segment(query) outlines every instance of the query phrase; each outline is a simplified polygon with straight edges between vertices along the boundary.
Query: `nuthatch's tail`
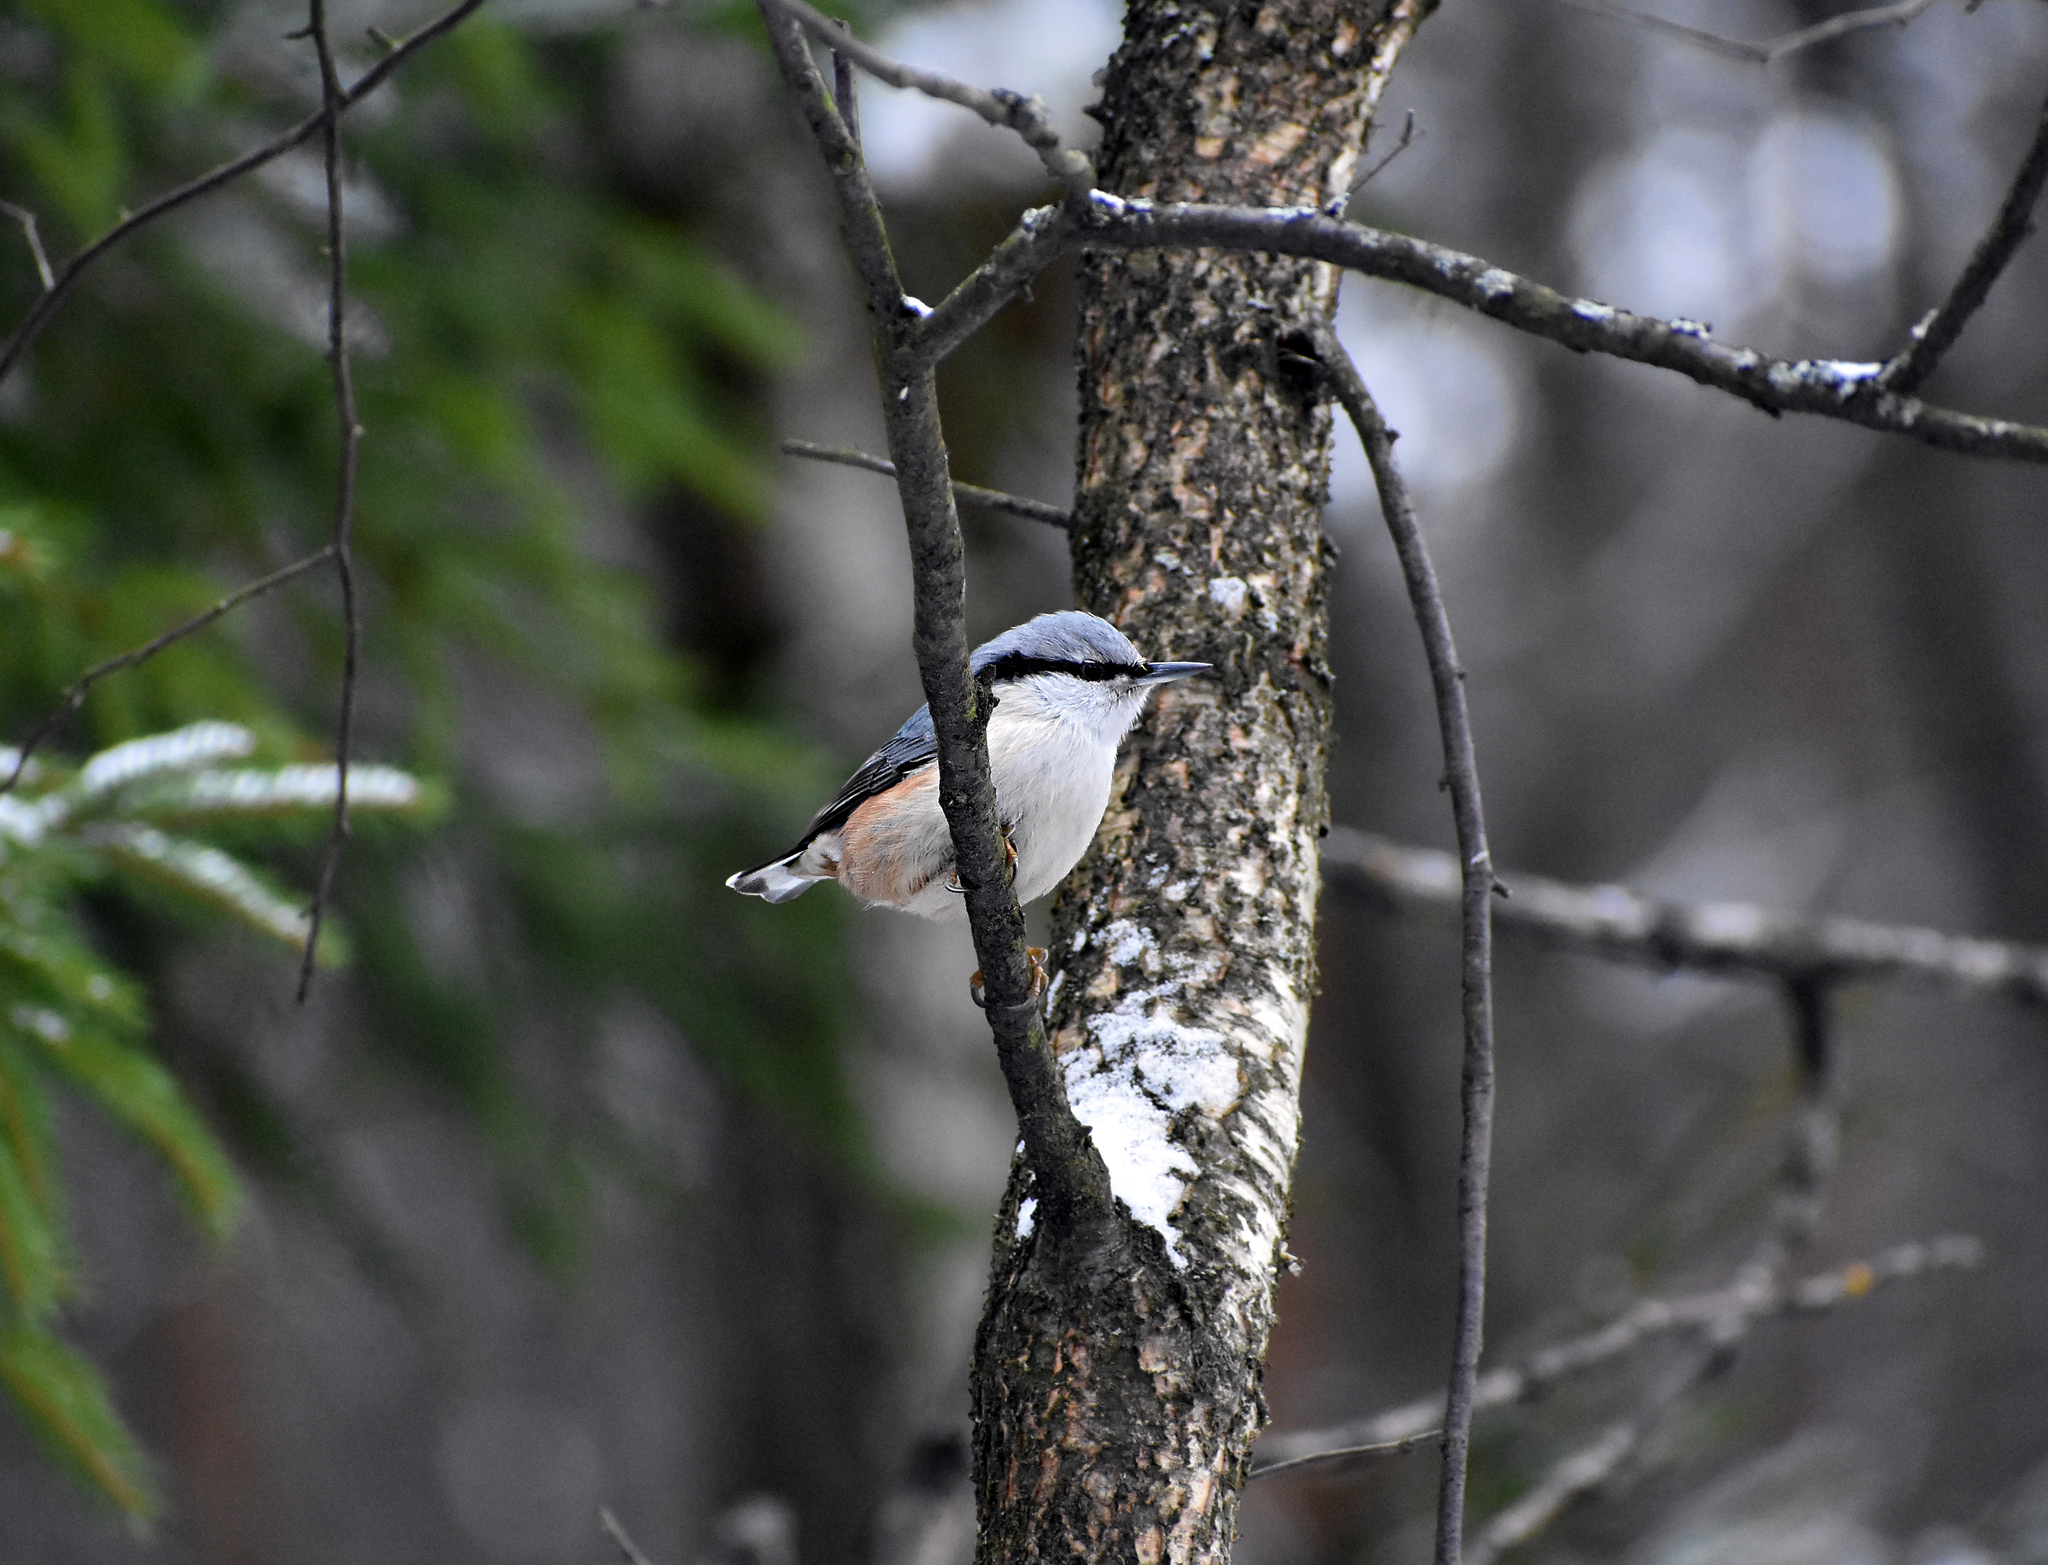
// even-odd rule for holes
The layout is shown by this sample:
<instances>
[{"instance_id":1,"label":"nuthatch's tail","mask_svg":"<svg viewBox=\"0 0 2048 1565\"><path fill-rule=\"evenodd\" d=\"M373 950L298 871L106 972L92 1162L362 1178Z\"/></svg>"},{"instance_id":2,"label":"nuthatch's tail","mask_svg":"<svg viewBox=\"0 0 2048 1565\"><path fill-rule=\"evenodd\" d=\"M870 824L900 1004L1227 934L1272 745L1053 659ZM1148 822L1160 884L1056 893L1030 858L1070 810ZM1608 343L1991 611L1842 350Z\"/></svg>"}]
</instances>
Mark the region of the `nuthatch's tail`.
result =
<instances>
[{"instance_id":1,"label":"nuthatch's tail","mask_svg":"<svg viewBox=\"0 0 2048 1565\"><path fill-rule=\"evenodd\" d=\"M743 894L762 897L771 904L780 904L796 898L826 876L802 873L797 867L806 854L804 849L731 876L724 882L730 888Z\"/></svg>"}]
</instances>

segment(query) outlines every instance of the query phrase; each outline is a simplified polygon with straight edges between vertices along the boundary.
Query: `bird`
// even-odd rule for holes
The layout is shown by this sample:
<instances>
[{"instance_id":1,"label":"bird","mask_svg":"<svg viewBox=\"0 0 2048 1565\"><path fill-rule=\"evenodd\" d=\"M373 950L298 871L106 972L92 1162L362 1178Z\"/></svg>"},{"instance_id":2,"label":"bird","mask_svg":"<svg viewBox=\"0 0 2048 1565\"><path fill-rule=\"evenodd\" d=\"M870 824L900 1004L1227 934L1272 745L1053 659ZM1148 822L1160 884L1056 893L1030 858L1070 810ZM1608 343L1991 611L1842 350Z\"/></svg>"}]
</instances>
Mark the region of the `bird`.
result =
<instances>
[{"instance_id":1,"label":"bird","mask_svg":"<svg viewBox=\"0 0 2048 1565\"><path fill-rule=\"evenodd\" d=\"M1058 884L1089 847L1106 809L1118 745L1140 718L1153 688L1212 670L1203 662L1148 662L1116 626L1084 610L1041 614L981 645L970 658L976 676L988 675L995 700L986 733L999 819L1014 865L1013 887L1020 902L1030 902ZM949 826L939 803L936 736L928 707L922 707L860 767L815 817L792 849L725 880L730 889L779 905L824 880L836 880L863 903L956 923L966 919Z\"/></svg>"}]
</instances>

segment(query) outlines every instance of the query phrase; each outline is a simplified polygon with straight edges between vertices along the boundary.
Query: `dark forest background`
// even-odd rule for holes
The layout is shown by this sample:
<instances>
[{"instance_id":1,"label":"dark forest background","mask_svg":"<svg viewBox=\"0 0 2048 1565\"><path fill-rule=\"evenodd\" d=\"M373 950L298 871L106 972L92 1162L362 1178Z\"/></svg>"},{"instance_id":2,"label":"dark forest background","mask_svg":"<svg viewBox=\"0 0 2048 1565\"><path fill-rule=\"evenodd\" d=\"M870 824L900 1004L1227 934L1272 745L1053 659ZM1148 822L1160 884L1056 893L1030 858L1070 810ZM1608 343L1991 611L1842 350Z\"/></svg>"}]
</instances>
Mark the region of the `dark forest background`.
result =
<instances>
[{"instance_id":1,"label":"dark forest background","mask_svg":"<svg viewBox=\"0 0 2048 1565\"><path fill-rule=\"evenodd\" d=\"M358 550L368 586L359 758L407 766L445 791L438 816L358 834L336 900L355 954L296 1007L288 953L101 887L75 904L97 949L146 981L157 1047L230 1147L251 1195L237 1232L213 1246L180 1211L164 1170L81 1098L59 1098L56 1126L81 1293L61 1318L156 1461L165 1514L140 1543L0 1413L0 1560L354 1563L603 1560L603 1504L656 1562L956 1564L973 1541L965 1473L966 1363L1013 1125L954 935L817 894L778 909L724 891L917 703L903 527L887 483L779 456L779 436L879 446L864 329L818 174L744 9L531 1L484 8L345 122L364 450ZM1776 420L1656 370L1573 355L1389 285L1349 280L1339 326L1397 429L1459 632L1501 869L2048 943L2048 492L2041 475L1815 421ZM1353 215L1774 353L1880 360L1947 287L1997 202L2048 91L2048 6L1989 0L1756 65L1568 4L1464 0L1428 21L1394 79L1374 151L1416 136L1356 198ZM1840 1006L1844 1158L1811 1265L1831 1267L1934 1232L1979 1235L1986 1263L1760 1332L1743 1359L1668 1422L1642 1471L1530 1547L1554 1565L2042 1565L2048 1548L2048 1036L2017 1006L1869 987ZM0 392L0 717L18 738L77 674L326 537L333 472L316 151L306 149L141 236L99 268ZM1505 1356L1599 1322L1637 1295L1712 1281L1745 1246L1772 1187L1791 1078L1785 1009L1768 986L1627 970L1503 934L1499 956L1501 1077L1488 1343ZM1276 1429L1333 1423L1428 1393L1448 1362L1459 1044L1455 931L1332 888L1325 897L1292 1249L1267 1384ZM317 107L318 80L291 5L21 0L0 9L0 196L32 209L59 258L146 198ZM1332 475L1337 823L1448 847L1429 686L1362 458L1347 444ZM316 572L97 691L54 743L67 756L211 716L246 723L274 760L330 756L341 639L332 580ZM909 285L934 298L1041 193L1030 156L964 116L869 88L864 128ZM958 477L1063 503L1072 475L1071 285L1055 274L946 367L940 384ZM971 80L1041 92L1073 129L1118 25L1108 0L1001 1L861 17L886 50ZM1245 1565L1406 1565L1427 1557L1434 1460L1424 1452L1356 1472L1255 1483L1242 1512ZM1930 391L1946 404L2048 422L2048 246L2024 249ZM968 512L972 634L1071 603L1064 540L1051 528ZM1509 1500L1632 1386L1628 1369L1479 1423L1474 1505ZM1766 38L1840 7L1673 0L1660 13L1731 36ZM354 69L427 13L370 2L335 8ZM0 304L17 320L40 287L26 242L0 231ZM311 885L319 844L312 832L251 845L284 884Z\"/></svg>"}]
</instances>

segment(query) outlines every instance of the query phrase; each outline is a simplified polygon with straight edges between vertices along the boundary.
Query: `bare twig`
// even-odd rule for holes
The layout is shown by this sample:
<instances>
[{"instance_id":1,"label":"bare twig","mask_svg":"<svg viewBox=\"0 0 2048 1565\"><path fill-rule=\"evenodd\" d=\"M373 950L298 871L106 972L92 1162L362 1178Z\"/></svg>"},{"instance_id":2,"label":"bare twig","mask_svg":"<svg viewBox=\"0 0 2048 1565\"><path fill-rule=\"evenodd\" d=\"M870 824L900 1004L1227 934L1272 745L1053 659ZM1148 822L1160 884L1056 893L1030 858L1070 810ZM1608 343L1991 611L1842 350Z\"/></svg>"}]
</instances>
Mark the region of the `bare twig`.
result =
<instances>
[{"instance_id":1,"label":"bare twig","mask_svg":"<svg viewBox=\"0 0 2048 1565\"><path fill-rule=\"evenodd\" d=\"M1610 1425L1597 1438L1562 1458L1520 1498L1490 1519L1466 1555L1465 1565L1491 1565L1501 1553L1534 1537L1573 1501L1610 1479L1638 1454L1660 1418L1681 1399L1729 1363L1758 1321L1774 1314L1819 1313L1867 1296L1881 1283L1924 1275L1939 1269L1972 1269L1982 1261L1982 1246L1973 1237L1953 1236L1895 1247L1868 1262L1861 1262L1787 1286L1779 1281L1764 1286L1751 1268L1777 1248L1774 1222L1756 1254L1728 1289L1673 1304L1707 1340L1661 1377L1632 1416Z\"/></svg>"},{"instance_id":2,"label":"bare twig","mask_svg":"<svg viewBox=\"0 0 2048 1565\"><path fill-rule=\"evenodd\" d=\"M10 373L85 272L102 257L140 229L196 199L221 188L304 143L320 131L329 118L324 100L322 109L266 143L158 197L128 215L64 264L0 350L0 380ZM361 102L419 50L445 34L483 4L485 0L464 0L405 38L342 94L340 108L344 111Z\"/></svg>"},{"instance_id":3,"label":"bare twig","mask_svg":"<svg viewBox=\"0 0 2048 1565\"><path fill-rule=\"evenodd\" d=\"M648 1558L637 1546L608 1507L600 1507L598 1514L599 1525L618 1551L625 1565L650 1565Z\"/></svg>"},{"instance_id":4,"label":"bare twig","mask_svg":"<svg viewBox=\"0 0 2048 1565\"><path fill-rule=\"evenodd\" d=\"M1073 526L1071 515L1067 511L1047 503L957 481L951 485L955 501L995 510L1066 530ZM848 447L832 448L796 439L784 439L780 448L788 455L846 466L892 478L896 476L896 466L886 459Z\"/></svg>"},{"instance_id":5,"label":"bare twig","mask_svg":"<svg viewBox=\"0 0 2048 1565\"><path fill-rule=\"evenodd\" d=\"M297 1000L303 1004L310 988L324 916L343 844L349 834L348 785L355 694L361 641L361 621L352 558L352 538L361 434L346 333L347 259L340 152L340 118L345 102L327 31L325 0L309 0L308 28L318 57L324 102L323 155L327 203L327 247L329 266L329 348L338 426L339 454L331 552L336 564L342 599L345 634L343 675L336 743L337 784L334 817L311 907L297 987Z\"/></svg>"},{"instance_id":6,"label":"bare twig","mask_svg":"<svg viewBox=\"0 0 2048 1565\"><path fill-rule=\"evenodd\" d=\"M1033 277L1074 248L1078 229L1066 208L1044 207L1024 211L1017 225L984 262L959 283L919 326L911 346L922 362L935 364L952 352L1011 301L1024 293Z\"/></svg>"},{"instance_id":7,"label":"bare twig","mask_svg":"<svg viewBox=\"0 0 2048 1565\"><path fill-rule=\"evenodd\" d=\"M1383 171L1419 138L1414 112L1410 109L1406 114L1402 131L1394 146L1390 149L1351 182L1347 193L1346 204Z\"/></svg>"},{"instance_id":8,"label":"bare twig","mask_svg":"<svg viewBox=\"0 0 2048 1565\"><path fill-rule=\"evenodd\" d=\"M1084 203L1094 186L1095 172L1089 157L1060 143L1041 99L1002 89L986 90L891 60L855 37L843 23L823 15L802 0L764 0L765 4L791 18L828 47L891 86L913 90L970 110L990 125L1016 132L1039 158L1047 173L1065 187L1070 204ZM850 121L847 129L858 140Z\"/></svg>"},{"instance_id":9,"label":"bare twig","mask_svg":"<svg viewBox=\"0 0 2048 1565\"><path fill-rule=\"evenodd\" d=\"M823 154L873 325L884 420L912 553L914 596L913 643L937 741L940 801L951 830L958 876L984 981L985 1006L1040 1202L1040 1229L1066 1240L1095 1235L1115 1211L1105 1163L1068 1103L1064 1078L1045 1035L1042 1004L1000 835L985 735L989 695L971 678L966 634L963 548L939 417L932 362L915 351L920 316L906 302L864 162L803 40L803 16L789 0L758 0L778 65ZM849 37L835 29L827 40L873 69Z\"/></svg>"},{"instance_id":10,"label":"bare twig","mask_svg":"<svg viewBox=\"0 0 2048 1565\"><path fill-rule=\"evenodd\" d=\"M1738 1278L1738 1288L1746 1281L1758 1288L1778 1286L1793 1255L1804 1249L1818 1232L1828 1193L1838 1164L1839 1108L1833 1086L1832 980L1809 974L1786 979L1783 991L1792 1022L1796 1091L1778 1183L1758 1241Z\"/></svg>"},{"instance_id":11,"label":"bare twig","mask_svg":"<svg viewBox=\"0 0 2048 1565\"><path fill-rule=\"evenodd\" d=\"M12 791L36 750L69 715L78 709L93 686L107 676L141 664L178 641L206 627L243 604L329 560L334 550L330 543L308 555L242 586L197 614L146 643L95 665L68 687L55 706L26 737L16 753L15 764L5 779L0 781L0 796Z\"/></svg>"},{"instance_id":12,"label":"bare twig","mask_svg":"<svg viewBox=\"0 0 2048 1565\"><path fill-rule=\"evenodd\" d=\"M1769 1317L1824 1313L1867 1296L1885 1285L1942 1271L1975 1269L1983 1260L1983 1246L1973 1236L1949 1235L1896 1245L1868 1259L1794 1282L1758 1289L1741 1280L1700 1294L1640 1299L1609 1324L1537 1351L1515 1364L1485 1370L1475 1384L1474 1407L1482 1411L1535 1399L1557 1384L1615 1362L1650 1343L1686 1332L1717 1339ZM1255 1477L1356 1451L1375 1451L1435 1436L1444 1398L1434 1393L1361 1420L1329 1428L1264 1435Z\"/></svg>"},{"instance_id":13,"label":"bare twig","mask_svg":"<svg viewBox=\"0 0 2048 1565\"><path fill-rule=\"evenodd\" d=\"M1993 220L1947 298L1914 329L1912 342L1885 366L1878 379L1886 389L1900 394L1912 394L1932 373L2033 228L2032 213L2048 177L2048 101L2044 104L2033 140Z\"/></svg>"},{"instance_id":14,"label":"bare twig","mask_svg":"<svg viewBox=\"0 0 2048 1565\"><path fill-rule=\"evenodd\" d=\"M1408 492L1393 457L1393 436L1335 332L1325 323L1318 331L1317 352L1332 389L1356 428L1374 476L1385 521L1400 561L1434 689L1445 768L1462 863L1463 1119L1458 1198L1460 1242L1459 1297L1444 1418L1444 1455L1437 1524L1436 1565L1459 1565L1466 1471L1474 1388L1481 1347L1486 1245L1486 1210L1494 1091L1491 971L1491 909L1495 881L1485 831L1477 764L1455 646L1436 576Z\"/></svg>"},{"instance_id":15,"label":"bare twig","mask_svg":"<svg viewBox=\"0 0 2048 1565\"><path fill-rule=\"evenodd\" d=\"M1713 1367L1715 1355L1700 1351L1682 1366L1667 1374L1635 1414L1612 1424L1597 1437L1556 1463L1515 1501L1491 1517L1472 1542L1465 1565L1492 1565L1505 1550L1527 1541L1551 1523L1573 1501L1610 1479L1636 1452L1661 1415L1697 1385Z\"/></svg>"},{"instance_id":16,"label":"bare twig","mask_svg":"<svg viewBox=\"0 0 2048 1565\"><path fill-rule=\"evenodd\" d=\"M1649 966L1783 981L1809 977L1836 982L1897 979L1967 992L2005 993L2036 1004L2048 1004L2048 949L1848 919L1798 917L1744 904L1692 904L1648 898L1615 885L1576 886L1513 872L1502 877L1514 895L1495 910L1496 922L1563 946ZM1408 847L1340 826L1325 840L1321 857L1326 874L1408 905L1448 909L1459 905L1460 879L1453 854Z\"/></svg>"},{"instance_id":17,"label":"bare twig","mask_svg":"<svg viewBox=\"0 0 2048 1565\"><path fill-rule=\"evenodd\" d=\"M1248 1478L1265 1478L1316 1467L1408 1454L1427 1442L1440 1440L1443 1434L1441 1426L1433 1426L1404 1437L1376 1443L1336 1447L1278 1461L1264 1463L1253 1468L1248 1474Z\"/></svg>"},{"instance_id":18,"label":"bare twig","mask_svg":"<svg viewBox=\"0 0 2048 1565\"><path fill-rule=\"evenodd\" d=\"M0 211L16 220L22 227L46 293L55 287L55 279L40 237L36 215L30 209L12 202L0 200Z\"/></svg>"},{"instance_id":19,"label":"bare twig","mask_svg":"<svg viewBox=\"0 0 2048 1565\"><path fill-rule=\"evenodd\" d=\"M860 144L861 137L856 67L850 56L836 47L832 52L834 72L834 102L847 128L849 137L857 148ZM849 25L842 21L839 25L851 36Z\"/></svg>"},{"instance_id":20,"label":"bare twig","mask_svg":"<svg viewBox=\"0 0 2048 1565\"><path fill-rule=\"evenodd\" d=\"M1936 0L1904 0L1842 14L1759 43L1736 39L1597 0L1563 0L1576 8L1658 31L1730 57L1765 65L1789 55L1856 32L1889 26L1904 28L1933 6Z\"/></svg>"}]
</instances>

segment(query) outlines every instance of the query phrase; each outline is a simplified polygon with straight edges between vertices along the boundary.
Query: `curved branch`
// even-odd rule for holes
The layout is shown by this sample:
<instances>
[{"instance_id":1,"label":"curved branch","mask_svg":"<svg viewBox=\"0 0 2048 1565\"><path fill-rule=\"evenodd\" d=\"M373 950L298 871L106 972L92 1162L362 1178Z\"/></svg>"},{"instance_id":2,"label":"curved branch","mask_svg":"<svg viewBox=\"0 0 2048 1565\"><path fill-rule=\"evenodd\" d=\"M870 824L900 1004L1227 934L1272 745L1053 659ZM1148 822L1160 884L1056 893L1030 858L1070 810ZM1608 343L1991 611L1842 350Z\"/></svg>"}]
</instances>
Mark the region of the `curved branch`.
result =
<instances>
[{"instance_id":1,"label":"curved branch","mask_svg":"<svg viewBox=\"0 0 2048 1565\"><path fill-rule=\"evenodd\" d=\"M1485 830L1476 757L1454 641L1428 550L1393 452L1393 437L1352 361L1328 323L1318 323L1316 346L1324 373L1360 437L1377 486L1383 515L1399 557L1433 684L1462 868L1463 1124L1458 1193L1460 1236L1459 1301L1454 1327L1452 1365L1443 1418L1444 1436L1435 1557L1438 1565L1458 1565L1461 1555L1467 1457L1482 1336L1488 1190L1494 1089L1491 958L1491 907L1495 881Z\"/></svg>"},{"instance_id":2,"label":"curved branch","mask_svg":"<svg viewBox=\"0 0 2048 1565\"><path fill-rule=\"evenodd\" d=\"M1859 31L1885 27L1904 28L1933 6L1936 0L1902 0L1840 15L1760 42L1739 40L1649 14L1631 10L1599 0L1565 0L1576 8L1671 35L1727 56L1759 64L1770 64L1783 57Z\"/></svg>"},{"instance_id":3,"label":"curved branch","mask_svg":"<svg viewBox=\"0 0 2048 1565\"><path fill-rule=\"evenodd\" d=\"M33 755L56 727L80 706L93 686L109 675L140 665L176 642L208 626L243 604L327 561L334 551L331 543L233 591L200 612L145 643L95 665L75 681L14 752L13 764L6 777L0 779L0 796L14 789Z\"/></svg>"}]
</instances>

